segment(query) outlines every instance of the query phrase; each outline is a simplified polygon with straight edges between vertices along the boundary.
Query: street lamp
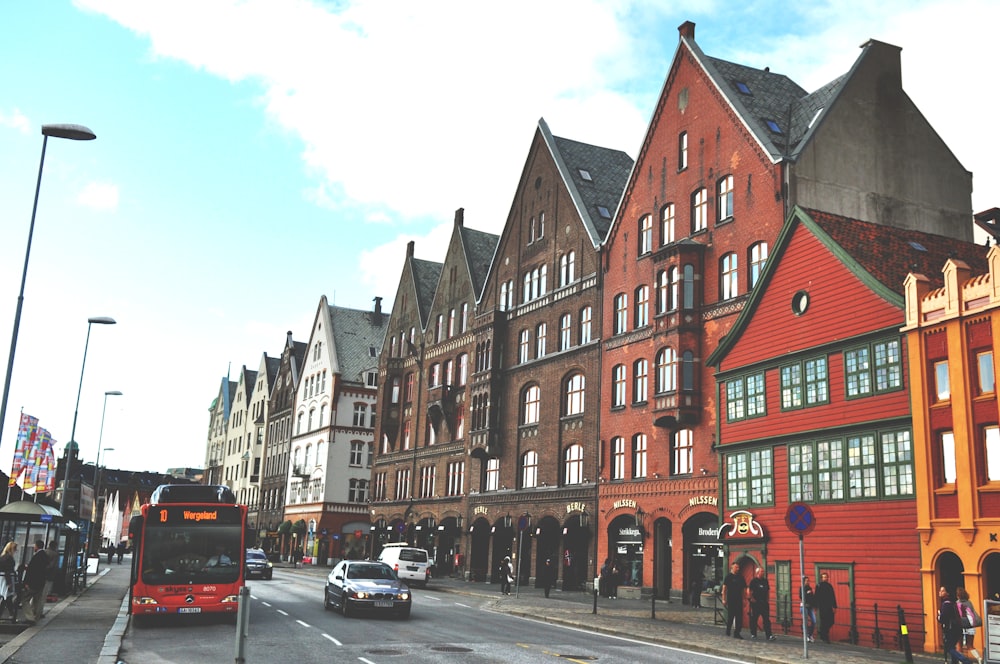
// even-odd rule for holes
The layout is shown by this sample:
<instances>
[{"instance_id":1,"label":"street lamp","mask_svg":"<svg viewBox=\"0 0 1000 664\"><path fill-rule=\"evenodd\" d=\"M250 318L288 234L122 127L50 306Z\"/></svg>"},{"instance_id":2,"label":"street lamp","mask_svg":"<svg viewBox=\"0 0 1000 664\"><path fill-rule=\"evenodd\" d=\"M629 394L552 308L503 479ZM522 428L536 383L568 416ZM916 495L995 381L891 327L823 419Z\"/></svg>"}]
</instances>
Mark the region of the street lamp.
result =
<instances>
[{"instance_id":1,"label":"street lamp","mask_svg":"<svg viewBox=\"0 0 1000 664\"><path fill-rule=\"evenodd\" d=\"M95 530L99 521L97 517L97 513L100 491L99 492L101 478L99 472L102 442L107 400L107 396L121 396L123 392L115 390L105 392L104 403L102 411L102 417L95 465L94 474L94 508L92 516L92 521L91 538L94 539ZM115 450L113 448L106 448L105 451ZM91 551L93 551L93 546L91 546Z\"/></svg>"},{"instance_id":2,"label":"street lamp","mask_svg":"<svg viewBox=\"0 0 1000 664\"><path fill-rule=\"evenodd\" d=\"M77 446L75 439L75 432L78 416L79 403L82 390L82 383L83 379L91 328L93 324L110 325L116 324L115 319L108 317L93 317L88 319L88 327L79 382L73 421L71 431L70 440L66 447L66 454L63 489L61 494L60 507L60 513L65 516L66 497L69 489L70 466L72 465L72 457L71 452L73 448Z\"/></svg>"},{"instance_id":3,"label":"street lamp","mask_svg":"<svg viewBox=\"0 0 1000 664\"><path fill-rule=\"evenodd\" d=\"M65 124L42 125L43 142L26 249L19 294L17 302L2 399L0 403L0 439L2 436L10 386L24 296L24 292L36 215L48 136L73 140L92 140L97 137L91 130L81 125Z\"/></svg>"}]
</instances>

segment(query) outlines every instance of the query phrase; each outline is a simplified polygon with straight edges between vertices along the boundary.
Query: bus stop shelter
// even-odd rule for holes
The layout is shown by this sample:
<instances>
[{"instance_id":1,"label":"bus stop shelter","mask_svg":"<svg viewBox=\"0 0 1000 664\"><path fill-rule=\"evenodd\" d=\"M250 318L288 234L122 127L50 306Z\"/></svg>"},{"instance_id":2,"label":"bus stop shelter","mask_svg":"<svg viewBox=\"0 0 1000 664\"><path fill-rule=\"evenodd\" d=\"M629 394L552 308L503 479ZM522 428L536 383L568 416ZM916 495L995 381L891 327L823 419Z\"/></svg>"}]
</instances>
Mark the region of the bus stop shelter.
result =
<instances>
[{"instance_id":1,"label":"bus stop shelter","mask_svg":"<svg viewBox=\"0 0 1000 664\"><path fill-rule=\"evenodd\" d=\"M66 594L66 589L72 586L66 581L75 577L78 568L76 556L72 554L78 549L78 528L76 524L67 520L57 508L28 500L12 501L0 508L0 549L10 541L18 542L19 548L18 567L30 560L34 540L41 539L47 543L57 537L59 556L59 567L62 572L53 585L53 593Z\"/></svg>"}]
</instances>

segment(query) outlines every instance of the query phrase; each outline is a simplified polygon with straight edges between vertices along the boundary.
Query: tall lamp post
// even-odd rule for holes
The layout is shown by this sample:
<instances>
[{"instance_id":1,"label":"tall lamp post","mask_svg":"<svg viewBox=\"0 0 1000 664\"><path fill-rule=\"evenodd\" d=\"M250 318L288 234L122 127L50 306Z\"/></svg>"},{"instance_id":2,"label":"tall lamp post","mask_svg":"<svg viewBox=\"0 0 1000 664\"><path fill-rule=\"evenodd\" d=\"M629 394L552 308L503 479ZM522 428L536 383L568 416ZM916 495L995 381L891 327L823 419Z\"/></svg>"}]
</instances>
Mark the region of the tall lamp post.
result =
<instances>
[{"instance_id":1,"label":"tall lamp post","mask_svg":"<svg viewBox=\"0 0 1000 664\"><path fill-rule=\"evenodd\" d=\"M105 392L100 431L94 473L94 508L92 517L92 523L95 527L99 522L97 518L97 511L99 499L99 488L100 476L99 471L103 433L106 412L107 396L123 396L121 391L114 390ZM90 535L91 540L94 540L95 531L92 527ZM88 549L93 552L93 544ZM115 449L113 448L106 448L109 450Z\"/></svg>"},{"instance_id":2,"label":"tall lamp post","mask_svg":"<svg viewBox=\"0 0 1000 664\"><path fill-rule=\"evenodd\" d=\"M93 324L110 325L116 324L115 319L108 317L93 317L88 319L88 328L80 376L70 440L66 447L66 455L63 488L60 503L60 511L65 517L66 498L69 488L70 468L72 464L72 450L76 448L75 433L78 416L79 403L82 390L82 385L91 328Z\"/></svg>"},{"instance_id":3,"label":"tall lamp post","mask_svg":"<svg viewBox=\"0 0 1000 664\"><path fill-rule=\"evenodd\" d=\"M97 137L91 130L81 125L65 124L42 125L43 142L26 249L19 294L16 309L2 398L0 405L0 439L2 436L10 387L20 321L22 311L26 278L29 260L37 207L43 170L47 141L49 136L73 140L92 140Z\"/></svg>"},{"instance_id":4,"label":"tall lamp post","mask_svg":"<svg viewBox=\"0 0 1000 664\"><path fill-rule=\"evenodd\" d=\"M101 513L101 517L99 520L95 519L95 528L92 537L96 542L99 538L93 536L97 534L97 529L103 529L103 513ZM103 450L106 464L106 453L116 450L114 447L108 447ZM100 550L93 551L93 555L100 556ZM98 455L98 467L100 464L100 452ZM96 482L100 482L101 477L99 474ZM96 514L96 509L97 499L95 498L95 516ZM98 495L95 490L95 496Z\"/></svg>"}]
</instances>

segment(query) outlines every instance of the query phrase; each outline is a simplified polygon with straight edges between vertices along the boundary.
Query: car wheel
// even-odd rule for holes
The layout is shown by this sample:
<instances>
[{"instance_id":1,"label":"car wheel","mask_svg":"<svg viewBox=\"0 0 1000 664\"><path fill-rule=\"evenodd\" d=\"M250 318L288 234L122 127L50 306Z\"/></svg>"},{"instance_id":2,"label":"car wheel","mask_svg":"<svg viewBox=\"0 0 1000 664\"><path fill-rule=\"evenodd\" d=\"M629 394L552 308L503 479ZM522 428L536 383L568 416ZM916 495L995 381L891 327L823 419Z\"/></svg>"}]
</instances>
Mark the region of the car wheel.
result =
<instances>
[{"instance_id":1,"label":"car wheel","mask_svg":"<svg viewBox=\"0 0 1000 664\"><path fill-rule=\"evenodd\" d=\"M327 589L324 589L324 609L329 610L333 607L330 601L329 592Z\"/></svg>"},{"instance_id":2,"label":"car wheel","mask_svg":"<svg viewBox=\"0 0 1000 664\"><path fill-rule=\"evenodd\" d=\"M354 610L349 607L349 600L344 596L342 603L342 613L345 618L353 617Z\"/></svg>"}]
</instances>

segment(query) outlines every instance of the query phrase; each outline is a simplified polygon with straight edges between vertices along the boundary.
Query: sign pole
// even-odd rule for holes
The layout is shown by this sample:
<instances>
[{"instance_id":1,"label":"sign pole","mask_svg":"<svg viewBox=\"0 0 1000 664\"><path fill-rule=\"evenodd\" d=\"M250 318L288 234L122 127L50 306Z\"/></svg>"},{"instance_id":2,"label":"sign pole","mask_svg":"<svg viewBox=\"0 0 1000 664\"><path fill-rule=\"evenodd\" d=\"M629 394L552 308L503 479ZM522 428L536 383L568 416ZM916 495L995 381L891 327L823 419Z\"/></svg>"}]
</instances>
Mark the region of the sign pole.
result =
<instances>
[{"instance_id":1,"label":"sign pole","mask_svg":"<svg viewBox=\"0 0 1000 664\"><path fill-rule=\"evenodd\" d=\"M800 609L802 624L803 658L808 660L808 635L804 589L805 571L804 544L804 536L809 533L815 528L816 520L811 508L807 503L797 502L790 505L786 513L785 522L790 531L798 535L799 545L800 579L799 591L800 597Z\"/></svg>"},{"instance_id":2,"label":"sign pole","mask_svg":"<svg viewBox=\"0 0 1000 664\"><path fill-rule=\"evenodd\" d=\"M804 561L804 536L801 531L799 534L799 551L800 573L800 606L802 630L803 652L803 658L808 660L807 617L806 619L807 607L805 606L804 587L805 572Z\"/></svg>"}]
</instances>

